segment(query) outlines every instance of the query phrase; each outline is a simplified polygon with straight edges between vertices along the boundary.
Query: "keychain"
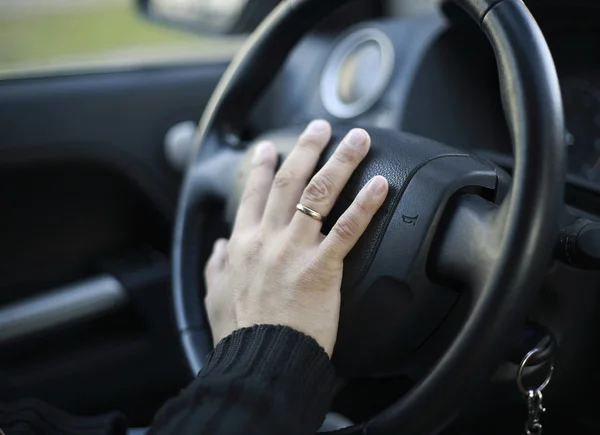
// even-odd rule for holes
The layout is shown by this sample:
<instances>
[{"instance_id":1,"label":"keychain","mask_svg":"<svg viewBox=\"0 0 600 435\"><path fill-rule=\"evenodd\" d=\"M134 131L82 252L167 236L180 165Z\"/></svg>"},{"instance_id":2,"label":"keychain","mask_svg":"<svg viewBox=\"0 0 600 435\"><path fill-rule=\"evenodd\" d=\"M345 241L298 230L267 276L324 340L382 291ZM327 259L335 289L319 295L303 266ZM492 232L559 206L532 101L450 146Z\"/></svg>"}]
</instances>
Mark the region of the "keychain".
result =
<instances>
[{"instance_id":1,"label":"keychain","mask_svg":"<svg viewBox=\"0 0 600 435\"><path fill-rule=\"evenodd\" d=\"M526 399L528 411L528 419L525 425L525 431L527 435L542 435L541 415L547 410L543 406L543 396L542 392L549 384L553 374L554 368L554 361L550 358L550 365L548 373L543 383L538 387L534 389L526 389L523 384L523 371L532 358L542 350L538 348L534 348L524 357L520 364L517 374L517 384L519 389Z\"/></svg>"}]
</instances>

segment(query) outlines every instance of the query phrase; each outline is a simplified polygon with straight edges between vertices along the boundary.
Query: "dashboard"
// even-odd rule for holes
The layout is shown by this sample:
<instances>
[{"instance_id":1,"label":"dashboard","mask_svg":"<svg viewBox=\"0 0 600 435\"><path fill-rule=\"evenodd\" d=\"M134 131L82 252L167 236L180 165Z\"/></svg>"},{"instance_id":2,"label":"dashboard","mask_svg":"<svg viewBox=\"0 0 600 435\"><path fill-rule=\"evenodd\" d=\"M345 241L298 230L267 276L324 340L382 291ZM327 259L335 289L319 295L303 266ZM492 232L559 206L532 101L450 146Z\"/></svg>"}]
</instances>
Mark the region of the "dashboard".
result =
<instances>
[{"instance_id":1,"label":"dashboard","mask_svg":"<svg viewBox=\"0 0 600 435\"><path fill-rule=\"evenodd\" d=\"M588 187L597 190L600 185L600 60L595 54L600 43L600 38L597 32L589 30L580 32L573 32L557 31L549 33L548 38L560 77L566 125L565 140L565 145L568 149L568 166L569 180L573 183Z\"/></svg>"},{"instance_id":2,"label":"dashboard","mask_svg":"<svg viewBox=\"0 0 600 435\"><path fill-rule=\"evenodd\" d=\"M258 133L293 123L304 123L316 117L323 117L336 122L365 127L374 126L407 131L482 155L510 172L513 164L510 137L503 114L494 54L484 35L468 22L452 21L440 12L410 18L365 22L349 29L340 35L315 32L304 40L291 55L286 67L256 110L252 124ZM600 215L600 204L596 205L600 187L600 57L596 58L600 44L600 33L586 14L581 19L588 18L582 26L575 16L564 22L556 21L556 15L543 16L539 20L552 52L561 82L566 122L565 145L568 149L568 189L575 189L575 207Z\"/></svg>"},{"instance_id":3,"label":"dashboard","mask_svg":"<svg viewBox=\"0 0 600 435\"><path fill-rule=\"evenodd\" d=\"M495 62L487 42L465 30L449 29L433 45L422 67L424 77L416 79L409 113L405 119L404 129L429 136L457 147L480 153L508 169L512 166L512 150L500 99ZM599 35L594 31L575 31L550 30L545 32L559 74L566 123L565 144L568 150L568 180L570 185L600 193L600 61L594 56L600 43ZM434 119L452 119L453 126L436 126ZM441 87L459 87L460 92L440 91ZM439 64L452 65L453 74L438 73L449 68ZM470 52L461 58L458 52L466 49ZM436 105L436 109L419 107L423 105ZM437 83L436 88L431 89L433 83Z\"/></svg>"},{"instance_id":4,"label":"dashboard","mask_svg":"<svg viewBox=\"0 0 600 435\"><path fill-rule=\"evenodd\" d=\"M569 173L595 184L600 183L600 81L598 75L581 74L566 78L562 81L563 97L567 127L565 142L569 150Z\"/></svg>"}]
</instances>

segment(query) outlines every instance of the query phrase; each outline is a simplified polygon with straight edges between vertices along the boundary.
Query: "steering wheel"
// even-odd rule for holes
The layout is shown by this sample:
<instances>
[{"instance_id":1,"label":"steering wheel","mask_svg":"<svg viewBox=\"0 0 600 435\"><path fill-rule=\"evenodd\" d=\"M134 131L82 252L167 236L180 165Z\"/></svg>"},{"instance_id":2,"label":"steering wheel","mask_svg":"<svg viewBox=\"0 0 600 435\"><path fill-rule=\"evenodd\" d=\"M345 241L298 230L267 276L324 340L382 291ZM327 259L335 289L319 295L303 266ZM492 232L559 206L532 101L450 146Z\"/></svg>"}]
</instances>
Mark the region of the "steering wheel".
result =
<instances>
[{"instance_id":1,"label":"steering wheel","mask_svg":"<svg viewBox=\"0 0 600 435\"><path fill-rule=\"evenodd\" d=\"M503 107L510 130L516 162L512 181L505 182L496 166L466 152L419 137L390 130L369 129L373 141L370 155L356 172L329 217L334 223L367 180L378 174L388 177L391 193L361 240L345 261L339 334L334 355L335 367L342 376L372 375L391 371L440 331L460 300L464 311L450 341L438 341L439 358L406 395L370 420L340 432L356 434L404 433L413 435L434 433L449 424L460 403L488 379L507 351L512 333L524 322L548 266L558 230L558 211L562 205L565 173L564 123L559 82L548 46L536 22L521 0L454 0L486 34L494 50L498 66ZM173 246L173 298L182 345L193 373L198 373L213 343L203 307L200 248L209 205L213 200L227 201L231 210L235 210L247 167L247 147L231 145L231 137L241 130L252 107L274 77L294 46L314 25L349 0L290 0L282 2L251 36L218 85L200 123L194 156L185 176L177 212ZM286 154L286 147L297 138L300 129L293 127L267 134ZM334 143L349 126L335 126ZM442 285L452 283L451 290Z\"/></svg>"}]
</instances>

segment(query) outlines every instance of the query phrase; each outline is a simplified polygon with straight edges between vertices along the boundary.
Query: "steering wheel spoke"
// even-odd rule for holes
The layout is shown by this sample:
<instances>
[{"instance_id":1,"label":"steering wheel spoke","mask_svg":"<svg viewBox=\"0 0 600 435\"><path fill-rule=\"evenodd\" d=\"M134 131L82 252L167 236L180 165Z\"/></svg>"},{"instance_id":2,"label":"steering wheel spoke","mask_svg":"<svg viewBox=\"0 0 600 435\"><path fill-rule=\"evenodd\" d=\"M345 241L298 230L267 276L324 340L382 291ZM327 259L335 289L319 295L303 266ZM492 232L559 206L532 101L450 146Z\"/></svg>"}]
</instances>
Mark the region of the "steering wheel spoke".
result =
<instances>
[{"instance_id":1,"label":"steering wheel spoke","mask_svg":"<svg viewBox=\"0 0 600 435\"><path fill-rule=\"evenodd\" d=\"M228 148L223 148L206 158L196 160L188 170L188 174L185 188L189 189L188 192L192 204L197 204L209 199L217 199L226 201L230 194L235 181L236 169L245 154L241 151Z\"/></svg>"},{"instance_id":2,"label":"steering wheel spoke","mask_svg":"<svg viewBox=\"0 0 600 435\"><path fill-rule=\"evenodd\" d=\"M453 200L448 209L448 220L440 231L429 267L433 279L442 285L450 284L471 294L471 299L476 300L486 278L493 269L497 257L498 243L502 229L498 222L501 215L501 208L480 196L471 194L459 196Z\"/></svg>"}]
</instances>

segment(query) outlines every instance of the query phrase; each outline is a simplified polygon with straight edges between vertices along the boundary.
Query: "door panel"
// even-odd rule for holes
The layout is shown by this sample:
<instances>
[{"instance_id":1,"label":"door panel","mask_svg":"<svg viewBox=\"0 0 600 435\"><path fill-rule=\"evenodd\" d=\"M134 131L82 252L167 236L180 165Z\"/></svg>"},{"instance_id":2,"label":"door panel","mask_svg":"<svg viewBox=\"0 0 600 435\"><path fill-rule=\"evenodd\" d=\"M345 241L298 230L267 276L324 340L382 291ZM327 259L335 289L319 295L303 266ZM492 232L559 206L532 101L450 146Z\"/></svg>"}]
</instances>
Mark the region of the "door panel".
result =
<instances>
[{"instance_id":1,"label":"door panel","mask_svg":"<svg viewBox=\"0 0 600 435\"><path fill-rule=\"evenodd\" d=\"M169 251L171 226L181 176L168 165L164 152L164 138L169 128L180 122L198 119L226 65L222 63L204 64L141 69L109 73L0 81L0 223L3 235L0 245L0 315L35 305L36 300L67 301L94 295L88 284L99 277L119 283L125 294L120 302L106 307L97 299L90 299L97 309L77 311L80 315L67 316L0 341L0 401L10 401L26 397L38 397L72 412L88 414L117 409L125 410L133 425L146 425L158 406L188 381L186 368L177 340L170 307L170 282ZM58 312L74 313L59 303Z\"/></svg>"}]
</instances>

